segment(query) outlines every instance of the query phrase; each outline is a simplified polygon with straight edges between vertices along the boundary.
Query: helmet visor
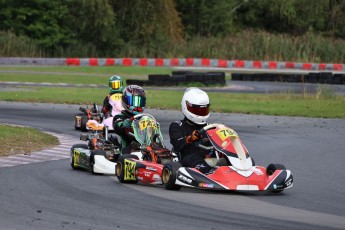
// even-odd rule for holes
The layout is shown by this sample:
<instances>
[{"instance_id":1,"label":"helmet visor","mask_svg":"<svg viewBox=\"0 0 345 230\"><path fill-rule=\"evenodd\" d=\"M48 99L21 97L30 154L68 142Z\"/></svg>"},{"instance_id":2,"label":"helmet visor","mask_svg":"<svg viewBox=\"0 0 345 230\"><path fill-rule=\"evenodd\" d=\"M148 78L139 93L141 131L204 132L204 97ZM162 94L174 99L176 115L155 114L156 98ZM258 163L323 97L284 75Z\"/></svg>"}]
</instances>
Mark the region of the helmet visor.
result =
<instances>
[{"instance_id":1,"label":"helmet visor","mask_svg":"<svg viewBox=\"0 0 345 230\"><path fill-rule=\"evenodd\" d=\"M198 116L207 116L209 113L209 108L210 104L202 105L196 105L192 104L187 101L186 102L187 110L193 114L197 115Z\"/></svg>"},{"instance_id":2,"label":"helmet visor","mask_svg":"<svg viewBox=\"0 0 345 230\"><path fill-rule=\"evenodd\" d=\"M132 96L134 95L127 95L126 94L125 99L127 103L126 104L130 106L139 107L145 107L146 102L146 98L138 95Z\"/></svg>"},{"instance_id":3,"label":"helmet visor","mask_svg":"<svg viewBox=\"0 0 345 230\"><path fill-rule=\"evenodd\" d=\"M113 80L115 81L110 81L109 83L109 87L113 89L113 90L117 90L121 88L121 81L119 80Z\"/></svg>"}]
</instances>

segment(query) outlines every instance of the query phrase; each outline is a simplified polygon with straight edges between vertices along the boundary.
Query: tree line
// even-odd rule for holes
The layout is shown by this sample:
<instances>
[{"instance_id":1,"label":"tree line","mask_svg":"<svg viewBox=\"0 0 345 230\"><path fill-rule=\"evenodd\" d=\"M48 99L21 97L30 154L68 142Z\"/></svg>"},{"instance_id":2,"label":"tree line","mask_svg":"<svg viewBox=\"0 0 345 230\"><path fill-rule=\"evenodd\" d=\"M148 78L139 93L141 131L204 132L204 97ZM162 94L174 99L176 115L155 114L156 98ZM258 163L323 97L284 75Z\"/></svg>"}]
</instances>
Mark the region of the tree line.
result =
<instances>
[{"instance_id":1,"label":"tree line","mask_svg":"<svg viewBox=\"0 0 345 230\"><path fill-rule=\"evenodd\" d=\"M321 42L315 46L334 41L343 45L345 37L345 0L189 0L41 0L0 0L0 54L20 55L25 45L31 44L32 49L36 50L34 55L57 57L62 56L83 56L114 57L121 55L140 57L166 57L180 55L190 55L195 57L206 55L211 58L219 54L217 46L222 47L224 43L229 44L228 52L239 51L230 46L242 36L243 40L250 41L254 36L266 40L278 40L282 37L293 43L293 40L311 36ZM251 55L255 57L255 52L260 52L254 47ZM222 54L221 58L229 58L230 54ZM342 59L344 54L340 53L338 58ZM264 45L268 41L263 41L260 45ZM202 53L199 49L204 49Z\"/></svg>"}]
</instances>

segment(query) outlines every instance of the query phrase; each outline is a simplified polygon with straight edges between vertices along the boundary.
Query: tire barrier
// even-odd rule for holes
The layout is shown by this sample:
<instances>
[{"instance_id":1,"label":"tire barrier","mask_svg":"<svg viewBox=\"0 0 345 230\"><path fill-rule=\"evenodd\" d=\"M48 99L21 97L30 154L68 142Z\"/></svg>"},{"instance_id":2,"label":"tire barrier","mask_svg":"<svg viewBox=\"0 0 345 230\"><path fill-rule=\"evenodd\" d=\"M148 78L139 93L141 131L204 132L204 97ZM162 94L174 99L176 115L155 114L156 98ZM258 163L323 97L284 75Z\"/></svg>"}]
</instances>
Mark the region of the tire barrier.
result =
<instances>
[{"instance_id":1,"label":"tire barrier","mask_svg":"<svg viewBox=\"0 0 345 230\"><path fill-rule=\"evenodd\" d=\"M256 74L234 73L230 76L232 76L232 80L243 81L253 81L286 82L301 82L310 83L333 84L345 84L345 74L334 74L331 72L321 72L317 73L315 72L311 72L313 73L305 74L276 74L278 73L272 74L264 73Z\"/></svg>"},{"instance_id":2,"label":"tire barrier","mask_svg":"<svg viewBox=\"0 0 345 230\"><path fill-rule=\"evenodd\" d=\"M320 71L331 72L345 73L345 64L339 63L331 64L333 63L309 63L287 62L265 61L235 60L212 59L204 58L174 58L170 59L156 58L18 58L0 57L0 65L50 65L61 66L65 65L70 66L112 66L116 65L123 66L141 66L164 67L198 67L221 68L244 69L273 70L298 70L314 72Z\"/></svg>"},{"instance_id":3,"label":"tire barrier","mask_svg":"<svg viewBox=\"0 0 345 230\"><path fill-rule=\"evenodd\" d=\"M171 76L167 74L152 74L148 75L148 80L135 80L129 79L125 81L127 85L133 84L143 86L176 86L181 84L196 83L201 83L205 85L225 85L225 72L203 72L181 71L173 71Z\"/></svg>"},{"instance_id":4,"label":"tire barrier","mask_svg":"<svg viewBox=\"0 0 345 230\"><path fill-rule=\"evenodd\" d=\"M156 58L66 58L65 65L84 66L110 66L114 65L127 66L133 66L174 67L204 67L227 68L250 69L283 70L281 69L290 70L332 71L345 72L345 64L337 63L333 64L327 63L309 63L287 62L265 61L236 60L211 59L205 58L174 58L170 59Z\"/></svg>"}]
</instances>

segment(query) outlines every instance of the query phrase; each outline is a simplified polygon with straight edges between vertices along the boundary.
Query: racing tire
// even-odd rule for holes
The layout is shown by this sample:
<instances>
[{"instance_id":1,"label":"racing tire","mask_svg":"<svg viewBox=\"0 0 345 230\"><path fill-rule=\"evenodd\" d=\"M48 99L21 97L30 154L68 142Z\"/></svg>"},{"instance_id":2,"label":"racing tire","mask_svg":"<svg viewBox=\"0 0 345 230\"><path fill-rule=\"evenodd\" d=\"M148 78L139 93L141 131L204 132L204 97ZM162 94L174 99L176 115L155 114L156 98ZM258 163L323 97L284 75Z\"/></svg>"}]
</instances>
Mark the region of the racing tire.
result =
<instances>
[{"instance_id":1,"label":"racing tire","mask_svg":"<svg viewBox=\"0 0 345 230\"><path fill-rule=\"evenodd\" d=\"M177 172L180 167L182 167L181 163L177 162L171 162L173 163L168 163L164 165L162 172L162 181L163 185L166 190L177 190L181 189L181 186L175 184L176 180Z\"/></svg>"},{"instance_id":2,"label":"racing tire","mask_svg":"<svg viewBox=\"0 0 345 230\"><path fill-rule=\"evenodd\" d=\"M95 173L93 169L95 163L94 156L97 155L101 155L105 157L106 157L106 152L104 150L98 149L96 150L92 150L90 156L90 169L91 173L97 175L95 174L99 174L100 173Z\"/></svg>"},{"instance_id":3,"label":"racing tire","mask_svg":"<svg viewBox=\"0 0 345 230\"><path fill-rule=\"evenodd\" d=\"M78 126L75 124L77 124L76 119L77 116L81 117L85 115L83 113L79 113L75 115L74 124L75 131L76 130L80 130L80 127L76 127Z\"/></svg>"},{"instance_id":4,"label":"racing tire","mask_svg":"<svg viewBox=\"0 0 345 230\"><path fill-rule=\"evenodd\" d=\"M79 148L88 149L88 146L85 144L76 144L72 146L70 152L70 161L72 169L78 169L79 167L74 165L75 160L74 157L74 149Z\"/></svg>"},{"instance_id":5,"label":"racing tire","mask_svg":"<svg viewBox=\"0 0 345 230\"><path fill-rule=\"evenodd\" d=\"M286 167L284 165L280 164L269 164L266 169L266 172L268 176L274 175L272 174L277 170L286 170ZM270 192L275 193L279 193L285 190L281 189L279 190L273 190Z\"/></svg>"},{"instance_id":6,"label":"racing tire","mask_svg":"<svg viewBox=\"0 0 345 230\"><path fill-rule=\"evenodd\" d=\"M133 158L138 160L139 159L138 156L130 154L124 154L126 155L121 155L118 160L116 165L115 172L116 175L118 179L121 183L134 184L136 184L138 181L135 175L135 167L131 170L134 170L134 172L132 172L134 175L135 179L133 180L129 180L125 178L125 174L129 172L126 172L125 169L125 159Z\"/></svg>"},{"instance_id":7,"label":"racing tire","mask_svg":"<svg viewBox=\"0 0 345 230\"><path fill-rule=\"evenodd\" d=\"M81 117L81 125L80 130L83 132L87 132L88 131L87 128L88 117L84 115Z\"/></svg>"},{"instance_id":8,"label":"racing tire","mask_svg":"<svg viewBox=\"0 0 345 230\"><path fill-rule=\"evenodd\" d=\"M284 170L287 168L284 165L280 164L269 164L266 169L266 172L268 176L274 175L272 174L277 170Z\"/></svg>"}]
</instances>

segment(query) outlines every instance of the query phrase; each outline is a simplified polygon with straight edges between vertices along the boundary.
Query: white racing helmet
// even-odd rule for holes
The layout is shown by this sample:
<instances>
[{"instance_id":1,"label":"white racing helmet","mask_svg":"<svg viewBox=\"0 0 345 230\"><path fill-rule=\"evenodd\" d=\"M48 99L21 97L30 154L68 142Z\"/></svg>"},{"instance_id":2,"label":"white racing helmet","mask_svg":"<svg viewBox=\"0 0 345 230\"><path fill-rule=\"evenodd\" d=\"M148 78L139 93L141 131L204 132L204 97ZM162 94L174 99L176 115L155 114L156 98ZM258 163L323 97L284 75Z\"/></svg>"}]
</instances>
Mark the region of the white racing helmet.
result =
<instances>
[{"instance_id":1,"label":"white racing helmet","mask_svg":"<svg viewBox=\"0 0 345 230\"><path fill-rule=\"evenodd\" d=\"M210 102L207 93L198 88L194 87L189 87L191 88L187 88L183 96L181 104L182 106L182 111L183 113L188 119L197 124L206 124L206 122L210 115L209 110Z\"/></svg>"}]
</instances>

